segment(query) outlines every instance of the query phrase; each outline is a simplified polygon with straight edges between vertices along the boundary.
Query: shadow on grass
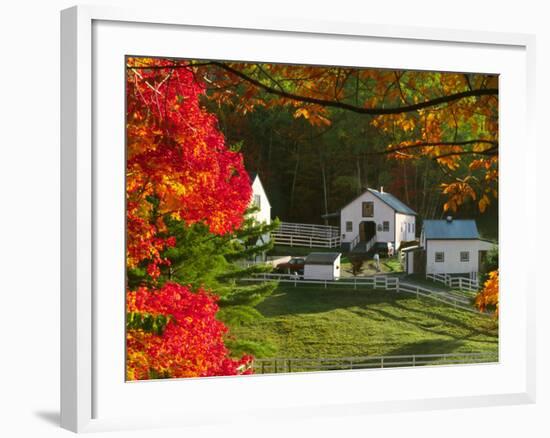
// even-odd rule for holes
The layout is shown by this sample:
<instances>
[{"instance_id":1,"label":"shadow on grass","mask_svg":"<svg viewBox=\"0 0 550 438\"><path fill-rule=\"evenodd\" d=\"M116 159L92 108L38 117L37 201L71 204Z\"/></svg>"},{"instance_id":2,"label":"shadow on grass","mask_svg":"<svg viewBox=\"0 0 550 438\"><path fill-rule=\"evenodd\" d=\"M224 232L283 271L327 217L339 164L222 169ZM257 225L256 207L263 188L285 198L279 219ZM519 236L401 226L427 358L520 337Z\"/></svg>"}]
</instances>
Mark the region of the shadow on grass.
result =
<instances>
[{"instance_id":1,"label":"shadow on grass","mask_svg":"<svg viewBox=\"0 0 550 438\"><path fill-rule=\"evenodd\" d=\"M497 361L498 352L489 350L485 348L478 351L465 350L463 347L465 346L465 342L458 340L430 339L432 340L424 340L407 344L388 352L387 356L412 355L449 354L472 353L495 353L495 361ZM441 364L441 358L437 357L433 358L422 358L421 360L427 364ZM466 363L477 363L474 359L470 362L463 362Z\"/></svg>"},{"instance_id":2,"label":"shadow on grass","mask_svg":"<svg viewBox=\"0 0 550 438\"><path fill-rule=\"evenodd\" d=\"M340 286L335 286L325 289L321 286L309 287L302 285L295 288L291 286L280 287L270 296L256 307L265 317L271 317L291 315L321 313L333 310L357 307L363 308L372 305L394 303L412 298L404 295L399 295L384 291L368 290L355 290Z\"/></svg>"},{"instance_id":3,"label":"shadow on grass","mask_svg":"<svg viewBox=\"0 0 550 438\"><path fill-rule=\"evenodd\" d=\"M457 352L460 347L464 345L464 341L458 340L430 339L406 344L387 353L387 356L425 354L445 354Z\"/></svg>"},{"instance_id":4,"label":"shadow on grass","mask_svg":"<svg viewBox=\"0 0 550 438\"><path fill-rule=\"evenodd\" d=\"M458 327L470 332L469 336L465 337L466 338L476 335L485 335L483 336L491 335L492 330L488 327L491 323L486 316L476 315L472 314L472 317L483 318L479 320L487 324L487 326L483 328L474 327L473 325L465 323L463 320L439 313L437 313L427 310L423 310L402 306L401 303L396 302L395 306L402 309L419 315L424 321L426 316L427 317L439 320L455 327ZM451 306L449 306L449 313L454 313L458 311ZM430 299L428 297L422 300L425 301Z\"/></svg>"}]
</instances>

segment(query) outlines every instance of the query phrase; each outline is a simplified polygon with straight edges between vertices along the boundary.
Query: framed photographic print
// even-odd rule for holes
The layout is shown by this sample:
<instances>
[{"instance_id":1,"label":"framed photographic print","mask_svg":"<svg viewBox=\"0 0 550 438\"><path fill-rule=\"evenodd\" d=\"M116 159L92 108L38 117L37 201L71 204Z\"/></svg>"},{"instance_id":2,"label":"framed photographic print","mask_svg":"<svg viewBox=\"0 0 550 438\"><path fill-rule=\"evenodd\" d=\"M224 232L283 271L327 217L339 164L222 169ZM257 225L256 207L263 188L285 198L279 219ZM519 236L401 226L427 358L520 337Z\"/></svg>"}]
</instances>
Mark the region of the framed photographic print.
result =
<instances>
[{"instance_id":1,"label":"framed photographic print","mask_svg":"<svg viewBox=\"0 0 550 438\"><path fill-rule=\"evenodd\" d=\"M75 431L199 424L216 416L217 421L278 415L307 416L530 402L534 396L533 310L529 300L532 274L524 255L532 243L519 238L520 230L535 231L529 206L536 201L531 159L525 152L534 146L531 135L533 40L531 36L334 23L257 19L231 23L222 19L77 6L62 12L62 426Z\"/></svg>"}]
</instances>

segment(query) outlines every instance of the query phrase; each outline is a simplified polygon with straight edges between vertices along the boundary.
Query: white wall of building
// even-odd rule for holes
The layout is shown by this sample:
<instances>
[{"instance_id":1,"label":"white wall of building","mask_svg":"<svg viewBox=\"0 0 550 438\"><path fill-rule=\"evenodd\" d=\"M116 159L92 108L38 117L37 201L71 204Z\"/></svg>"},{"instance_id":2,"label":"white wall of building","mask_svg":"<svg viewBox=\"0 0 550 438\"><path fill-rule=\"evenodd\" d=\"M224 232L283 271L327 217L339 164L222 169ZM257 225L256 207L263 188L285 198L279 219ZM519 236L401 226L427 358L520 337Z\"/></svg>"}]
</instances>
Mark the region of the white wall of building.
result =
<instances>
[{"instance_id":1,"label":"white wall of building","mask_svg":"<svg viewBox=\"0 0 550 438\"><path fill-rule=\"evenodd\" d=\"M317 264L305 264L304 269L304 279L319 280L336 280L340 278L341 267L340 264L340 255L332 264L321 265Z\"/></svg>"},{"instance_id":2,"label":"white wall of building","mask_svg":"<svg viewBox=\"0 0 550 438\"><path fill-rule=\"evenodd\" d=\"M438 273L459 274L467 274L478 271L479 254L479 250L486 250L487 247L484 241L474 240L427 240L426 268L426 272L430 274ZM460 252L469 252L469 261L465 262L460 261ZM435 261L436 252L444 252L444 262L438 262Z\"/></svg>"},{"instance_id":3,"label":"white wall of building","mask_svg":"<svg viewBox=\"0 0 550 438\"><path fill-rule=\"evenodd\" d=\"M405 267L406 265L407 274L413 274L414 272L414 252L412 251L407 251L405 254L406 260Z\"/></svg>"},{"instance_id":4,"label":"white wall of building","mask_svg":"<svg viewBox=\"0 0 550 438\"><path fill-rule=\"evenodd\" d=\"M413 215L408 215L400 213L396 213L395 218L395 226L396 230L395 245L396 249L398 249L402 241L411 241L415 240L416 217Z\"/></svg>"},{"instance_id":5,"label":"white wall of building","mask_svg":"<svg viewBox=\"0 0 550 438\"><path fill-rule=\"evenodd\" d=\"M252 205L259 200L259 204L260 210L251 215L255 220L261 223L271 224L271 206L264 188L259 177L256 175L252 183L252 188L253 192L251 202ZM258 240L256 244L258 245L262 245L269 242L271 238L270 233L264 233ZM254 260L259 261L265 260L265 254L257 255Z\"/></svg>"},{"instance_id":6,"label":"white wall of building","mask_svg":"<svg viewBox=\"0 0 550 438\"><path fill-rule=\"evenodd\" d=\"M377 241L382 242L394 242L395 211L384 202L374 195L367 191L342 209L340 216L340 222L342 242L351 242L359 233L359 224L363 221L375 221L377 229ZM362 212L362 202L373 202L374 208L373 217L363 217ZM389 222L389 232L378 231L378 225L383 225L384 220ZM346 232L346 222L352 221L352 232Z\"/></svg>"},{"instance_id":7,"label":"white wall of building","mask_svg":"<svg viewBox=\"0 0 550 438\"><path fill-rule=\"evenodd\" d=\"M260 202L260 210L252 215L259 222L264 222L267 224L271 224L271 206L269 200L261 182L259 177L256 175L252 184L253 195L252 197L251 204L255 203L255 195L259 196Z\"/></svg>"}]
</instances>

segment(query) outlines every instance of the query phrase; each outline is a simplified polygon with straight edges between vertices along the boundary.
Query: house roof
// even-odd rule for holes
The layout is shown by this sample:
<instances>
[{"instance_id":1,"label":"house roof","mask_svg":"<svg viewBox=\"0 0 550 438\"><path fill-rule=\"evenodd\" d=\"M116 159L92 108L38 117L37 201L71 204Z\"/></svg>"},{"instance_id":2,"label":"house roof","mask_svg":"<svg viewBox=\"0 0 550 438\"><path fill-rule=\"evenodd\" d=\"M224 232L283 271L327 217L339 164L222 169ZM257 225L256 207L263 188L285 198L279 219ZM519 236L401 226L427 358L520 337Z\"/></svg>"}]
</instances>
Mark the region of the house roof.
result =
<instances>
[{"instance_id":1,"label":"house roof","mask_svg":"<svg viewBox=\"0 0 550 438\"><path fill-rule=\"evenodd\" d=\"M451 220L425 220L423 224L423 230L426 239L436 240L455 239L479 239L479 234L475 220L469 220L453 219Z\"/></svg>"},{"instance_id":2,"label":"house roof","mask_svg":"<svg viewBox=\"0 0 550 438\"><path fill-rule=\"evenodd\" d=\"M333 252L313 252L308 255L305 260L305 264L324 265L330 265L334 263L341 255L341 253Z\"/></svg>"},{"instance_id":3,"label":"house roof","mask_svg":"<svg viewBox=\"0 0 550 438\"><path fill-rule=\"evenodd\" d=\"M397 212L410 215L416 215L416 212L409 207L401 201L391 194L386 192L382 192L372 189L368 189L369 192L380 199L392 208Z\"/></svg>"},{"instance_id":4,"label":"house roof","mask_svg":"<svg viewBox=\"0 0 550 438\"><path fill-rule=\"evenodd\" d=\"M355 198L344 206L340 211L360 198L366 193L369 192L385 203L391 208L397 212L410 215L416 215L417 213L393 195L389 193L383 192L373 189L368 189L360 195ZM325 215L324 217L329 215Z\"/></svg>"}]
</instances>

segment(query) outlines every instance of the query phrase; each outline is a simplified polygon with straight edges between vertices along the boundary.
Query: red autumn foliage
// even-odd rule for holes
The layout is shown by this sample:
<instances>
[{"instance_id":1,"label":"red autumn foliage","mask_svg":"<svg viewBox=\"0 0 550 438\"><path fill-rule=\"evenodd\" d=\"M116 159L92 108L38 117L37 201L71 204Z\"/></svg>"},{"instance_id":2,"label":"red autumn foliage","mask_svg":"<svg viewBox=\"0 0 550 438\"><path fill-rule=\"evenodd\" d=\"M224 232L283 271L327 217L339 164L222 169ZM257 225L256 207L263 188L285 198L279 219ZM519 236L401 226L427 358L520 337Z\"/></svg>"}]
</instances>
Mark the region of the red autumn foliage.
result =
<instances>
[{"instance_id":1,"label":"red autumn foliage","mask_svg":"<svg viewBox=\"0 0 550 438\"><path fill-rule=\"evenodd\" d=\"M201 221L207 225L212 233L224 234L237 228L242 224L244 211L248 206L251 196L251 186L243 162L242 155L229 149L222 134L217 130L217 119L200 105L199 99L204 93L204 85L196 80L192 68L170 68L171 61L143 58L136 59L132 58L128 60L127 79L127 264L130 269L147 260L149 275L154 279L158 277L160 265L168 263L161 256L162 251L174 242L160 236L165 229L164 220L166 216L185 221L189 224Z\"/></svg>"},{"instance_id":2,"label":"red autumn foliage","mask_svg":"<svg viewBox=\"0 0 550 438\"><path fill-rule=\"evenodd\" d=\"M168 235L165 220L169 217L190 224L202 221L213 234L226 234L241 226L245 210L249 205L252 189L240 154L229 149L222 134L217 130L217 119L200 105L199 99L204 93L204 85L196 80L193 69L164 67L171 63L164 60L144 58L129 58L127 68L127 166L126 170L127 222L127 269L144 267L153 285L160 275L160 267L171 263L161 255L165 249L176 244L175 238ZM141 287L134 291L127 291L127 311L150 316L165 316L169 319L162 332L136 327L127 329L127 376L129 380L172 377L199 377L251 373L251 357L245 356L238 360L232 359L223 341L228 328L215 318L218 308L216 297L203 289L192 291L187 287L168 282L160 288Z\"/></svg>"},{"instance_id":3,"label":"red autumn foliage","mask_svg":"<svg viewBox=\"0 0 550 438\"><path fill-rule=\"evenodd\" d=\"M135 291L127 293L127 312L138 312L150 315L170 315L162 334L158 334L140 329L127 329L127 379L132 380L141 380L156 377L200 377L243 374L251 374L251 356L245 356L238 360L231 359L222 339L228 330L224 324L214 318L218 310L217 297L201 289L194 293L187 287L174 283L166 283L160 290L152 290L142 287Z\"/></svg>"}]
</instances>

